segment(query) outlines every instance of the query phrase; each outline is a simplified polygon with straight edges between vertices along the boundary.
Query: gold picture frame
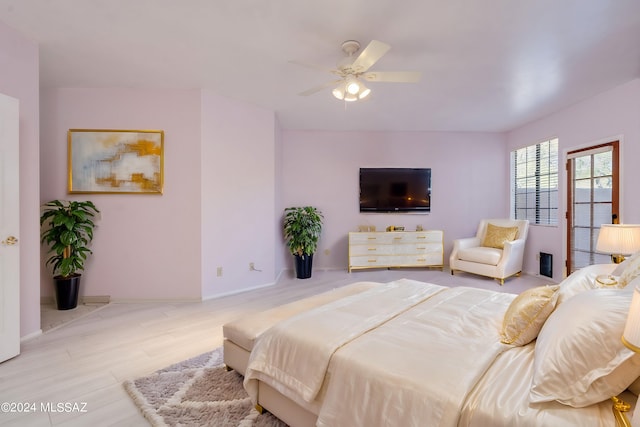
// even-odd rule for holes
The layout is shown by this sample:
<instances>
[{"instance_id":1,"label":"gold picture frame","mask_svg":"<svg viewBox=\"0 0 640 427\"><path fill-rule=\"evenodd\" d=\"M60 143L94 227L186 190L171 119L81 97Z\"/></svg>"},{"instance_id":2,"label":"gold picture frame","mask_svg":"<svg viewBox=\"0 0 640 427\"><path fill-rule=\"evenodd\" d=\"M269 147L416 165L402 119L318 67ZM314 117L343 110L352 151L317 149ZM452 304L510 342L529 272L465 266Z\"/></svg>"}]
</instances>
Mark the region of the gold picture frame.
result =
<instances>
[{"instance_id":1,"label":"gold picture frame","mask_svg":"<svg viewBox=\"0 0 640 427\"><path fill-rule=\"evenodd\" d=\"M151 194L162 194L164 179L164 130L119 130L97 129L68 129L68 192L73 194L90 193Z\"/></svg>"}]
</instances>

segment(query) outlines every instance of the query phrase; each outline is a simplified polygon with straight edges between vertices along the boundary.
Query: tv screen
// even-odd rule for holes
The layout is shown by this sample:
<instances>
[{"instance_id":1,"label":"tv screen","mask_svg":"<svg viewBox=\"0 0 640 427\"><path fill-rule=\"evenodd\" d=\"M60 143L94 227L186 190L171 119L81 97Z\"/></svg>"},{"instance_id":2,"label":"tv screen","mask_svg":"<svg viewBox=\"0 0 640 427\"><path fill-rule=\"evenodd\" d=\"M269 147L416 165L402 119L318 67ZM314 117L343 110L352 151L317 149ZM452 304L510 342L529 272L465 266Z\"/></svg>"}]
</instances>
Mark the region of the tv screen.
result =
<instances>
[{"instance_id":1,"label":"tv screen","mask_svg":"<svg viewBox=\"0 0 640 427\"><path fill-rule=\"evenodd\" d=\"M360 212L430 212L431 184L431 168L360 168Z\"/></svg>"}]
</instances>

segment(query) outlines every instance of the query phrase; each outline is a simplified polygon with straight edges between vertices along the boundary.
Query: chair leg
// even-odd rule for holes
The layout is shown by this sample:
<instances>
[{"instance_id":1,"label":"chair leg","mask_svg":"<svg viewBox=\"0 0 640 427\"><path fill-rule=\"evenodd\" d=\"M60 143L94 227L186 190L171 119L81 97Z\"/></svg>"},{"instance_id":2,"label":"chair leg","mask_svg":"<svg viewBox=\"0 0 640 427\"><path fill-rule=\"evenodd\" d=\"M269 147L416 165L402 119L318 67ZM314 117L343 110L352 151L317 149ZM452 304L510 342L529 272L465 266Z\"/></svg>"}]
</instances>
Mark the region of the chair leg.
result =
<instances>
[{"instance_id":1,"label":"chair leg","mask_svg":"<svg viewBox=\"0 0 640 427\"><path fill-rule=\"evenodd\" d=\"M495 279L498 281L500 285L500 286L504 285L504 278L500 278L502 279Z\"/></svg>"},{"instance_id":2,"label":"chair leg","mask_svg":"<svg viewBox=\"0 0 640 427\"><path fill-rule=\"evenodd\" d=\"M450 271L452 276L453 274L454 276L454 271L452 268Z\"/></svg>"}]
</instances>

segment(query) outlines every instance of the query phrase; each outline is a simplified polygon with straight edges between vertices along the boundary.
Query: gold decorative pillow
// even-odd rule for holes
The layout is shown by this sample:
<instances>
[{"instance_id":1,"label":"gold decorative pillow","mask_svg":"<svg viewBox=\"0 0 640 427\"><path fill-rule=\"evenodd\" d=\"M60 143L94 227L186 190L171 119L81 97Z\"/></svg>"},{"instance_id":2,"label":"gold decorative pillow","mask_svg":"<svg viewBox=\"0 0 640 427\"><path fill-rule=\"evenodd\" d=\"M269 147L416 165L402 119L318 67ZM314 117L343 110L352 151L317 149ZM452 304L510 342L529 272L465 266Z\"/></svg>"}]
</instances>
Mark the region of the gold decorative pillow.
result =
<instances>
[{"instance_id":1,"label":"gold decorative pillow","mask_svg":"<svg viewBox=\"0 0 640 427\"><path fill-rule=\"evenodd\" d=\"M485 236L482 242L482 246L500 249L503 249L505 242L512 241L516 239L518 234L518 226L510 227L501 227L488 223Z\"/></svg>"},{"instance_id":2,"label":"gold decorative pillow","mask_svg":"<svg viewBox=\"0 0 640 427\"><path fill-rule=\"evenodd\" d=\"M550 286L543 286L529 289L521 293L512 301L505 314L502 327L502 343L520 346L528 344L536 338L546 320L554 309L557 301L559 285L554 285Z\"/></svg>"}]
</instances>

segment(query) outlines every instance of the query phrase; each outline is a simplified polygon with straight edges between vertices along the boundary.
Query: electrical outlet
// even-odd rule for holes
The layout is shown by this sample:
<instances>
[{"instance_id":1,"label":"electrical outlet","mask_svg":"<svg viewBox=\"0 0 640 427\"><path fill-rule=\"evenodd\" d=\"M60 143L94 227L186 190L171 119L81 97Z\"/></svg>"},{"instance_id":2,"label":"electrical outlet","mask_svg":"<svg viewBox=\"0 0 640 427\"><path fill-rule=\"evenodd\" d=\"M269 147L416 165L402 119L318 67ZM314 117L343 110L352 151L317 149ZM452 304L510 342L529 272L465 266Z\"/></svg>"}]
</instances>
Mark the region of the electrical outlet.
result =
<instances>
[{"instance_id":1,"label":"electrical outlet","mask_svg":"<svg viewBox=\"0 0 640 427\"><path fill-rule=\"evenodd\" d=\"M255 266L254 262L250 262L249 265L249 271L255 271Z\"/></svg>"},{"instance_id":2,"label":"electrical outlet","mask_svg":"<svg viewBox=\"0 0 640 427\"><path fill-rule=\"evenodd\" d=\"M223 267L219 266L221 267L217 267L217 276L219 277L223 276Z\"/></svg>"}]
</instances>

